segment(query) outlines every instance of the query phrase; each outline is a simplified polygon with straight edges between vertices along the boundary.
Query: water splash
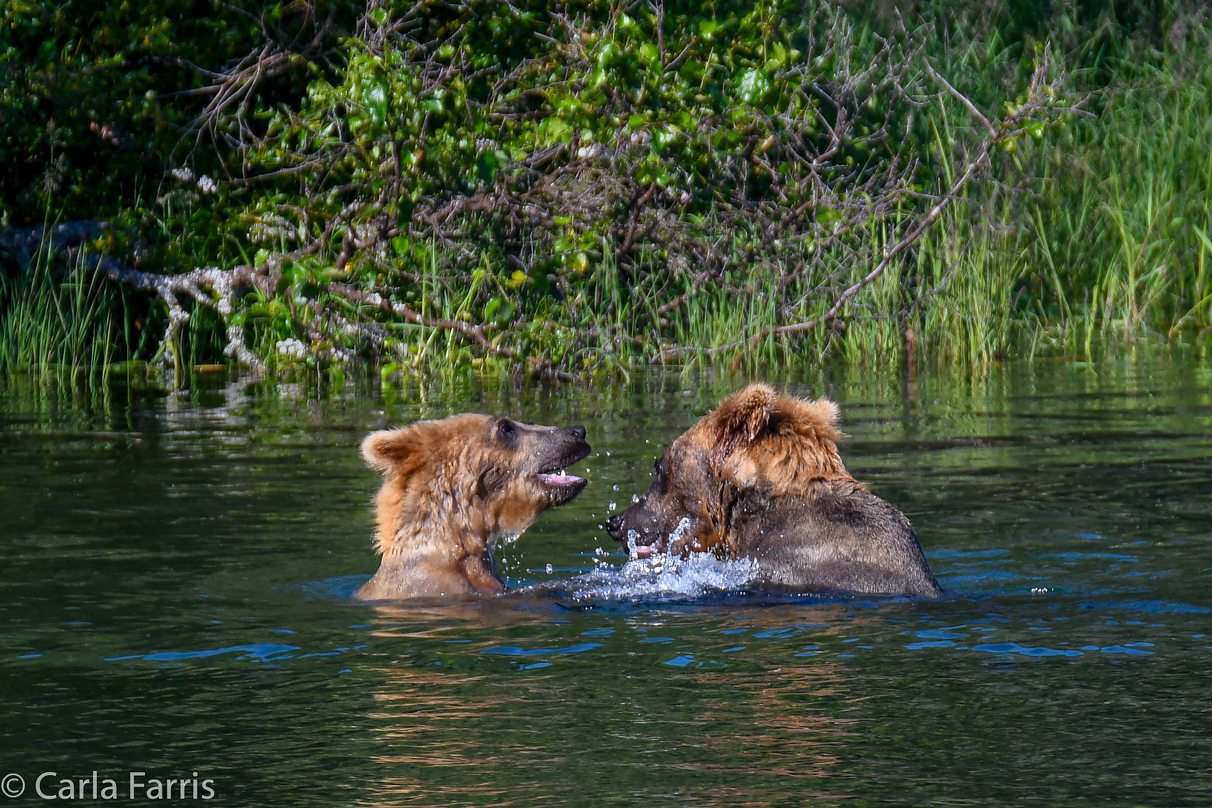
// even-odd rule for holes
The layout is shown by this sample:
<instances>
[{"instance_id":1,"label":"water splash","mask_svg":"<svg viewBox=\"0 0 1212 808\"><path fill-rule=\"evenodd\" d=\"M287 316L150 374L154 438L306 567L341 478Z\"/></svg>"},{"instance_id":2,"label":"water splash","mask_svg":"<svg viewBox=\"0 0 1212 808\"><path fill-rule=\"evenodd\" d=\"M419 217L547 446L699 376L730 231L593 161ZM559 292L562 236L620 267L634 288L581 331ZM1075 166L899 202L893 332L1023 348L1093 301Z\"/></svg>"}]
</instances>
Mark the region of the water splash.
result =
<instances>
[{"instance_id":1,"label":"water splash","mask_svg":"<svg viewBox=\"0 0 1212 808\"><path fill-rule=\"evenodd\" d=\"M638 544L639 534L632 529L627 531L627 541L629 548L629 556L630 560L644 559L652 556L655 548L650 544L644 545ZM665 548L672 548L685 537L686 533L692 525L689 518L683 517L667 538Z\"/></svg>"},{"instance_id":2,"label":"water splash","mask_svg":"<svg viewBox=\"0 0 1212 808\"><path fill-rule=\"evenodd\" d=\"M503 548L513 544L518 540L521 534L520 532L504 532L499 534L495 538L495 546L498 548Z\"/></svg>"},{"instance_id":3,"label":"water splash","mask_svg":"<svg viewBox=\"0 0 1212 808\"><path fill-rule=\"evenodd\" d=\"M691 523L689 517L683 517L671 533L668 540L670 546L683 539L686 533L691 528Z\"/></svg>"},{"instance_id":4,"label":"water splash","mask_svg":"<svg viewBox=\"0 0 1212 808\"><path fill-rule=\"evenodd\" d=\"M757 563L749 559L735 560L720 560L708 554L696 554L684 559L659 554L643 559L631 559L621 567L604 566L570 580L567 585L569 593L576 602L599 601L625 601L641 599L688 600L746 589L753 580L757 569Z\"/></svg>"}]
</instances>

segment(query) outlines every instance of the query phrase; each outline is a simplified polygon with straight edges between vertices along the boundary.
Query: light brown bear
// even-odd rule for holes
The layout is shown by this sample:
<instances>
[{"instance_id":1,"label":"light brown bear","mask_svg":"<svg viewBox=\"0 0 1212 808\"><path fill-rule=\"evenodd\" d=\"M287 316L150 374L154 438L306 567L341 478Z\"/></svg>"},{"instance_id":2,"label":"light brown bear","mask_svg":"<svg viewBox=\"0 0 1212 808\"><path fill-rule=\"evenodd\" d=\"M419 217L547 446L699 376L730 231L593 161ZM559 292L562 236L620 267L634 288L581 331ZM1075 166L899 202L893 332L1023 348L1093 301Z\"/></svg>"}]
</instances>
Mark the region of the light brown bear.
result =
<instances>
[{"instance_id":1,"label":"light brown bear","mask_svg":"<svg viewBox=\"0 0 1212 808\"><path fill-rule=\"evenodd\" d=\"M562 469L586 457L590 451L584 427L530 426L505 418L467 413L436 421L421 421L402 428L371 433L361 445L366 462L386 476L376 500L377 529L375 545L382 561L377 573L354 593L355 600L372 601L466 598L501 593L505 587L494 571L492 554L497 538L519 535L532 524L543 510L570 502L586 486L586 479L562 473Z\"/></svg>"},{"instance_id":2,"label":"light brown bear","mask_svg":"<svg viewBox=\"0 0 1212 808\"><path fill-rule=\"evenodd\" d=\"M642 558L661 551L684 557L693 552L711 552L723 558L756 560L756 583L771 588L801 592L844 591L867 594L899 594L933 598L943 595L905 515L849 476L838 453L838 407L826 398L810 402L779 395L767 385L754 384L728 398L675 441L656 465L654 484L633 507L607 521L607 530L628 552Z\"/></svg>"}]
</instances>

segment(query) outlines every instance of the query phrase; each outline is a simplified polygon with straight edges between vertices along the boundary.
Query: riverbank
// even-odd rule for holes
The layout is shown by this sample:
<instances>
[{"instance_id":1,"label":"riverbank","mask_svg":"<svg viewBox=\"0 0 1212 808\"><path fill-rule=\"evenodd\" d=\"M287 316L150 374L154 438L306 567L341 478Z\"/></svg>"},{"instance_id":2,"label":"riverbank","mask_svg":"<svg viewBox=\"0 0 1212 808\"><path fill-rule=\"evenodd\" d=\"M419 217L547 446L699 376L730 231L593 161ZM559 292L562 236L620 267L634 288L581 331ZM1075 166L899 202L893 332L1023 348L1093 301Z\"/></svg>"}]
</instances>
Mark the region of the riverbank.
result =
<instances>
[{"instance_id":1,"label":"riverbank","mask_svg":"<svg viewBox=\"0 0 1212 808\"><path fill-rule=\"evenodd\" d=\"M328 23L290 13L259 34L216 11L208 23L233 34L219 44L190 26L160 31L154 11L105 11L96 23L149 31L143 42L97 37L94 49L53 57L8 50L4 159L23 167L0 182L4 271L0 288L0 375L95 375L107 368L169 368L178 381L194 366L231 365L271 376L329 375L372 367L388 378L412 374L527 373L588 380L654 364L779 369L829 362L884 368L938 362L978 367L1013 357L1057 354L1093 357L1100 344L1139 341L1206 346L1212 324L1212 71L1207 62L1212 26L1194 7L1172 2L1111 4L1089 13L1060 3L1031 16L1009 3L958 8L936 1L898 19L836 5L736 7L662 15L589 4L574 15L501 7L499 16L472 19L459 9L373 10L337 5ZM81 40L80 22L60 17L39 32L64 47ZM261 55L234 68L224 47ZM8 11L9 32L34 24L20 11Z\"/></svg>"}]
</instances>

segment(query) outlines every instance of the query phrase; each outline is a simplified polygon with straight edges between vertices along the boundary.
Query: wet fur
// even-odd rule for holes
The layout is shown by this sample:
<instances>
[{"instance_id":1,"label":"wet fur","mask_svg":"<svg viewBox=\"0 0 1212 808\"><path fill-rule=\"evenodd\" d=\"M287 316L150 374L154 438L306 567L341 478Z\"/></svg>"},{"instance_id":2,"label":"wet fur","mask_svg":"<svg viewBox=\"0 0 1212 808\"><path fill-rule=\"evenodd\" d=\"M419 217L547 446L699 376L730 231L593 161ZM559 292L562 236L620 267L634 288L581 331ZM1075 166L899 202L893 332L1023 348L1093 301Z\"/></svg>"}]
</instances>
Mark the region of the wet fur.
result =
<instances>
[{"instance_id":1,"label":"wet fur","mask_svg":"<svg viewBox=\"0 0 1212 808\"><path fill-rule=\"evenodd\" d=\"M626 547L633 542L683 556L693 552L712 552L722 557L756 559L762 585L795 591L843 591L937 597L942 594L907 519L896 508L872 494L846 470L835 443L840 439L837 405L827 400L805 401L778 395L771 387L758 384L734 394L675 441L657 465L657 480L636 505L607 524L613 536Z\"/></svg>"},{"instance_id":2,"label":"wet fur","mask_svg":"<svg viewBox=\"0 0 1212 808\"><path fill-rule=\"evenodd\" d=\"M510 421L509 440L502 436L501 418L467 413L438 421L422 421L403 428L372 433L362 442L362 455L370 466L384 473L385 480L375 499L376 523L375 547L381 556L380 569L353 596L360 601L463 598L501 593L505 588L493 569L492 551L498 537L523 533L545 509L572 499L581 490L553 492L536 483L535 472L570 464L589 454L582 428L535 427Z\"/></svg>"}]
</instances>

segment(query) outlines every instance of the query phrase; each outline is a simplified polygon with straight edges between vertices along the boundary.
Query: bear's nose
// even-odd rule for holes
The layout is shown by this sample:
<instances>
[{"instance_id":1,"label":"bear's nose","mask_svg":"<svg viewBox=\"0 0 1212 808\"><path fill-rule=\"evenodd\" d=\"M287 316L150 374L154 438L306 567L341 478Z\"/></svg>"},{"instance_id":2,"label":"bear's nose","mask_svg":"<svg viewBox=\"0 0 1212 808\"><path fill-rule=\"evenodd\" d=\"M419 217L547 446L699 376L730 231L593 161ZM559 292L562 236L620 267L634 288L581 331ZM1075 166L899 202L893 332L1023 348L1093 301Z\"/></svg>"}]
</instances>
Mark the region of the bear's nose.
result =
<instances>
[{"instance_id":1,"label":"bear's nose","mask_svg":"<svg viewBox=\"0 0 1212 808\"><path fill-rule=\"evenodd\" d=\"M576 438L580 440L585 440L587 436L587 432L585 426L574 426L572 427L568 427L568 431Z\"/></svg>"},{"instance_id":2,"label":"bear's nose","mask_svg":"<svg viewBox=\"0 0 1212 808\"><path fill-rule=\"evenodd\" d=\"M608 532L618 541L620 532L621 534L623 514L619 513L607 519L605 523L605 526Z\"/></svg>"}]
</instances>

